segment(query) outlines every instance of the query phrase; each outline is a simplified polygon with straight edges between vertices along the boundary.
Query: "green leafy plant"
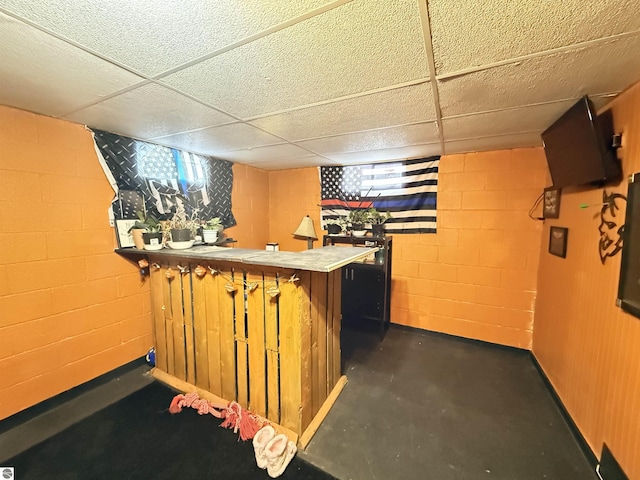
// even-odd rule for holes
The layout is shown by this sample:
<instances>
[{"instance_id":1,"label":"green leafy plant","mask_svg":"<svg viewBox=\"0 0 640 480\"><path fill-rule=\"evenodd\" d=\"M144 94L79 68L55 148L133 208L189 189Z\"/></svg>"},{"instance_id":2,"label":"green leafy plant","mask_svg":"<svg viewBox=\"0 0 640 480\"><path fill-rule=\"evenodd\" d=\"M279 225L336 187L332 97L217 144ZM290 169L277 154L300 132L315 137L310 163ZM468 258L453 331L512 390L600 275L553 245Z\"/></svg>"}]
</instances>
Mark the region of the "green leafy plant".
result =
<instances>
[{"instance_id":1,"label":"green leafy plant","mask_svg":"<svg viewBox=\"0 0 640 480\"><path fill-rule=\"evenodd\" d=\"M351 225L356 224L363 224L368 223L369 217L367 209L351 209L347 217L347 220Z\"/></svg>"},{"instance_id":2,"label":"green leafy plant","mask_svg":"<svg viewBox=\"0 0 640 480\"><path fill-rule=\"evenodd\" d=\"M202 224L203 229L212 230L216 230L221 231L224 227L220 218L219 217L215 217L206 221Z\"/></svg>"},{"instance_id":3,"label":"green leafy plant","mask_svg":"<svg viewBox=\"0 0 640 480\"><path fill-rule=\"evenodd\" d=\"M384 224L387 220L391 218L391 214L388 212L380 213L375 207L371 207L367 210L368 218L368 222L366 223L370 223L373 225L380 224Z\"/></svg>"},{"instance_id":4,"label":"green leafy plant","mask_svg":"<svg viewBox=\"0 0 640 480\"><path fill-rule=\"evenodd\" d=\"M162 231L162 226L159 220L151 214L147 215L142 211L139 211L136 213L138 218L134 224L128 231L130 232L135 229L141 229L149 233L153 233Z\"/></svg>"}]
</instances>

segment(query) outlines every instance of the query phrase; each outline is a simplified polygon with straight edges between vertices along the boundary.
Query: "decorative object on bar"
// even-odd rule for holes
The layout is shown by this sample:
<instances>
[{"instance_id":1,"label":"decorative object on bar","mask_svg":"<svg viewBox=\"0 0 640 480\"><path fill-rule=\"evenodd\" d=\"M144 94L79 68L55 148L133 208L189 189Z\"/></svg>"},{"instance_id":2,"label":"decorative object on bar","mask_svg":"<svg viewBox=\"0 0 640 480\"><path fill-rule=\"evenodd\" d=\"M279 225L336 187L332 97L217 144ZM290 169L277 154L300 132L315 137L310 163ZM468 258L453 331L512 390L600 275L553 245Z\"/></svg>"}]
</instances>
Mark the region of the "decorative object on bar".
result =
<instances>
[{"instance_id":1,"label":"decorative object on bar","mask_svg":"<svg viewBox=\"0 0 640 480\"><path fill-rule=\"evenodd\" d=\"M388 212L382 213L378 211L375 207L370 207L367 212L368 214L368 223L370 223L372 228L372 235L376 237L384 236L384 224L387 220L391 218L391 214Z\"/></svg>"},{"instance_id":2,"label":"decorative object on bar","mask_svg":"<svg viewBox=\"0 0 640 480\"><path fill-rule=\"evenodd\" d=\"M347 220L350 225L352 235L357 236L363 236L366 234L365 225L369 220L368 210L363 208L357 208L349 211L348 215Z\"/></svg>"},{"instance_id":3,"label":"decorative object on bar","mask_svg":"<svg viewBox=\"0 0 640 480\"><path fill-rule=\"evenodd\" d=\"M345 231L347 227L347 222L345 216L341 216L335 219L333 218L327 219L325 222L326 228L329 235L338 235Z\"/></svg>"},{"instance_id":4,"label":"decorative object on bar","mask_svg":"<svg viewBox=\"0 0 640 480\"><path fill-rule=\"evenodd\" d=\"M176 211L165 227L165 236L166 240L169 240L168 236L170 235L170 240L176 243L187 242L195 238L197 231L201 225L197 215L197 210L194 210L191 215L187 215L183 201L176 197Z\"/></svg>"},{"instance_id":5,"label":"decorative object on bar","mask_svg":"<svg viewBox=\"0 0 640 480\"><path fill-rule=\"evenodd\" d=\"M203 239L204 243L214 244L218 239L219 232L223 231L223 227L220 217L215 217L203 223L202 227L202 231Z\"/></svg>"},{"instance_id":6,"label":"decorative object on bar","mask_svg":"<svg viewBox=\"0 0 640 480\"><path fill-rule=\"evenodd\" d=\"M298 237L302 237L307 239L307 249L313 249L313 240L317 240L317 236L314 228L313 221L307 214L302 220L293 235Z\"/></svg>"}]
</instances>

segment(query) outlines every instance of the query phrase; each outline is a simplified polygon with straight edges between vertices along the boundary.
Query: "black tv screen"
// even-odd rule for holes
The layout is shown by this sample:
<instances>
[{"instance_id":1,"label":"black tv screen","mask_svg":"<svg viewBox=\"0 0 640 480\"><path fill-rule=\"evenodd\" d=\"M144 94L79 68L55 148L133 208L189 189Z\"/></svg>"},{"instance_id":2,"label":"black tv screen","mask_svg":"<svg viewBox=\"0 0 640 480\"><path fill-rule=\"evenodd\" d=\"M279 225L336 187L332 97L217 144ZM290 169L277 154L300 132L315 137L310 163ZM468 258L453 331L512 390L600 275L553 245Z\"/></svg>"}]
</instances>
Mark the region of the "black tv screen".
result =
<instances>
[{"instance_id":1,"label":"black tv screen","mask_svg":"<svg viewBox=\"0 0 640 480\"><path fill-rule=\"evenodd\" d=\"M554 187L561 188L572 185L577 186L587 185L600 186L621 180L621 166L611 146L613 134L613 128L610 112L605 112L602 117L598 117L589 98L584 96L541 134L550 173Z\"/></svg>"}]
</instances>

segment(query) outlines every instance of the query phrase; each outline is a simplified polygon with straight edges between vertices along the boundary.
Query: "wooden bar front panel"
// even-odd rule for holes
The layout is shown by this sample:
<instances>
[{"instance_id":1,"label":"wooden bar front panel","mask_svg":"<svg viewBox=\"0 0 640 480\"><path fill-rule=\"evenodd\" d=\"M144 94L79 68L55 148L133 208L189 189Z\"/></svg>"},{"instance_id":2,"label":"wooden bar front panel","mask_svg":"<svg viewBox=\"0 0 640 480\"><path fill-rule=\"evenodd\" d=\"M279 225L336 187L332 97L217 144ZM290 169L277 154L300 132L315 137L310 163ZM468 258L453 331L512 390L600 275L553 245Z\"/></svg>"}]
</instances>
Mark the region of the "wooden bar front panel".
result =
<instances>
[{"instance_id":1,"label":"wooden bar front panel","mask_svg":"<svg viewBox=\"0 0 640 480\"><path fill-rule=\"evenodd\" d=\"M228 400L235 400L249 410L301 435L340 378L340 271L324 273L248 266L222 262L195 263L158 257L153 259L150 270L152 291L157 368L173 376Z\"/></svg>"}]
</instances>

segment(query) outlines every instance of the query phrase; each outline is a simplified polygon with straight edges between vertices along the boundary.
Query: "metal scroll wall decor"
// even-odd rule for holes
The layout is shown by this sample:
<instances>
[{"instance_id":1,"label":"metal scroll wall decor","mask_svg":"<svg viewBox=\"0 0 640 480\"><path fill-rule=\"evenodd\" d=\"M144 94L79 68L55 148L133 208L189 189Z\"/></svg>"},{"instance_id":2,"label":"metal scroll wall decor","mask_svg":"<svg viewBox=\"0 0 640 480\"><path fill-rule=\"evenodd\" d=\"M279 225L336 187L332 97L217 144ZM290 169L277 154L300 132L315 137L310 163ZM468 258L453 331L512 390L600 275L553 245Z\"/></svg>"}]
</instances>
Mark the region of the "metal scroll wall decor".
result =
<instances>
[{"instance_id":1,"label":"metal scroll wall decor","mask_svg":"<svg viewBox=\"0 0 640 480\"><path fill-rule=\"evenodd\" d=\"M599 254L602 264L605 264L606 258L615 256L621 251L623 243L624 224L617 213L625 212L627 197L621 194L615 193L608 193L603 189L603 201L600 216L600 223L598 229L600 234L599 247Z\"/></svg>"}]
</instances>

